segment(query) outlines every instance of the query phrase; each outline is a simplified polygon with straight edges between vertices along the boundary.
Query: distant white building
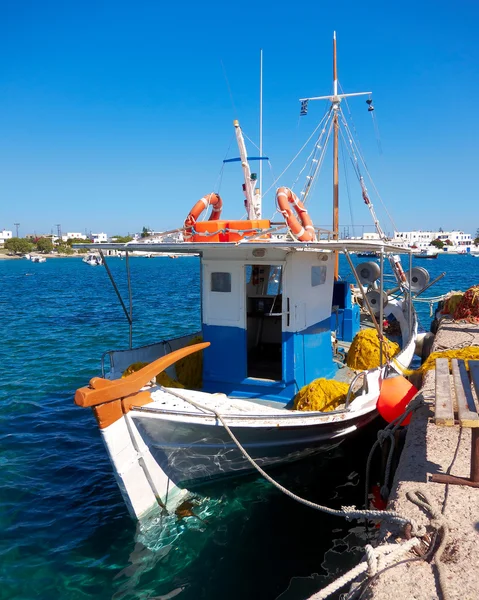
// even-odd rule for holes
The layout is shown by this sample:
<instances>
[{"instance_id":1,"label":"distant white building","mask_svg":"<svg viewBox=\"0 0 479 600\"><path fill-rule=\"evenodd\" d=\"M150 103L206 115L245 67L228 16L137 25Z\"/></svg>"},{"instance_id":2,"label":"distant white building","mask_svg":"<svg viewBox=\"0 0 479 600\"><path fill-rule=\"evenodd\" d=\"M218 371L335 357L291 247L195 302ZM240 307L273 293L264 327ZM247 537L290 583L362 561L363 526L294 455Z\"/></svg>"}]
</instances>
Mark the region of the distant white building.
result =
<instances>
[{"instance_id":1,"label":"distant white building","mask_svg":"<svg viewBox=\"0 0 479 600\"><path fill-rule=\"evenodd\" d=\"M473 246L473 241L471 234L467 234L462 231L425 231L417 230L419 231L399 232L395 232L393 240L396 243L402 243L404 246L409 247L415 246L419 248L426 248L430 245L432 241L438 239L444 242L449 241L451 242L453 247L459 247L462 249Z\"/></svg>"},{"instance_id":2,"label":"distant white building","mask_svg":"<svg viewBox=\"0 0 479 600\"><path fill-rule=\"evenodd\" d=\"M87 239L87 235L81 233L73 232L67 232L67 234L66 235L62 235L62 241L67 243L68 239L74 239L85 240Z\"/></svg>"},{"instance_id":3,"label":"distant white building","mask_svg":"<svg viewBox=\"0 0 479 600\"><path fill-rule=\"evenodd\" d=\"M3 229L4 230L0 231L0 246L4 247L3 246L6 240L11 239L13 236L12 231L10 231Z\"/></svg>"},{"instance_id":4,"label":"distant white building","mask_svg":"<svg viewBox=\"0 0 479 600\"><path fill-rule=\"evenodd\" d=\"M94 244L95 243L104 243L108 241L108 237L107 234L102 232L103 233L92 233L91 236Z\"/></svg>"},{"instance_id":5,"label":"distant white building","mask_svg":"<svg viewBox=\"0 0 479 600\"><path fill-rule=\"evenodd\" d=\"M376 232L372 232L366 233L368 232L364 233L363 232L362 239L365 240L370 240L368 241L375 240L379 240L381 239L379 234Z\"/></svg>"}]
</instances>

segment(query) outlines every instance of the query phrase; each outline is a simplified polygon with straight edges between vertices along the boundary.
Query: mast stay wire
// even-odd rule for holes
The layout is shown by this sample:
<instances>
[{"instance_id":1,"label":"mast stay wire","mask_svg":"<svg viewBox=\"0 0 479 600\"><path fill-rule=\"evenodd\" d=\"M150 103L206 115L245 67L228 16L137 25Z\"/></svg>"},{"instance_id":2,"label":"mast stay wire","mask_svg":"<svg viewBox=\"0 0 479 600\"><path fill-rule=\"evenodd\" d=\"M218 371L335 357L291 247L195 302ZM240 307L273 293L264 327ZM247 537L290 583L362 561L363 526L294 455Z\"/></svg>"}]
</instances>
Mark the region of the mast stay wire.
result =
<instances>
[{"instance_id":1,"label":"mast stay wire","mask_svg":"<svg viewBox=\"0 0 479 600\"><path fill-rule=\"evenodd\" d=\"M381 140L380 135L379 128L376 117L375 118L375 113L373 110L370 114L373 122L374 132L375 130L376 139L378 147L378 150L381 155L383 154Z\"/></svg>"},{"instance_id":2,"label":"mast stay wire","mask_svg":"<svg viewBox=\"0 0 479 600\"><path fill-rule=\"evenodd\" d=\"M303 197L300 199L304 202L306 199L308 187L308 183L315 175L318 169L319 162L324 156L324 150L327 146L331 130L330 128L326 140L322 147L321 145L323 138L327 130L328 123L332 117L332 111L329 111L328 117L308 157L307 158L303 167L298 174L297 179L292 183L291 189L293 189L308 164L309 164L309 174L307 177L307 181L304 185L301 194ZM320 159L316 158L318 154L320 154Z\"/></svg>"},{"instance_id":3,"label":"mast stay wire","mask_svg":"<svg viewBox=\"0 0 479 600\"><path fill-rule=\"evenodd\" d=\"M340 139L340 150L343 162L343 169L348 199L350 215L352 231L354 237L355 233L355 229L353 212L351 198L349 181L346 160L344 144L343 135Z\"/></svg>"},{"instance_id":4,"label":"mast stay wire","mask_svg":"<svg viewBox=\"0 0 479 600\"><path fill-rule=\"evenodd\" d=\"M373 180L359 146L352 134L347 122L341 110L340 112L343 124L348 134L349 140L351 146L355 146L361 162L376 193L376 194L380 201L382 206L386 213L392 225L394 230L397 231L397 228L394 221L385 204L380 193L375 184L374 180ZM357 170L359 173L359 165Z\"/></svg>"},{"instance_id":5,"label":"mast stay wire","mask_svg":"<svg viewBox=\"0 0 479 600\"><path fill-rule=\"evenodd\" d=\"M304 205L308 202L309 196L312 192L317 181L323 164L330 138L334 123L332 119L331 121L327 137L323 146L321 154L317 162L314 164L315 168L313 173L307 181L304 187L304 191L302 193L302 201Z\"/></svg>"},{"instance_id":6,"label":"mast stay wire","mask_svg":"<svg viewBox=\"0 0 479 600\"><path fill-rule=\"evenodd\" d=\"M238 112L236 106L234 102L232 91L229 82L226 72L226 70L222 59L220 57L220 62L222 67L223 73L225 79L229 94L233 110L233 116L236 120Z\"/></svg>"},{"instance_id":7,"label":"mast stay wire","mask_svg":"<svg viewBox=\"0 0 479 600\"><path fill-rule=\"evenodd\" d=\"M275 186L278 181L286 172L291 166L302 152L316 133L321 126L324 120L327 116L327 112L323 118L318 124L310 135L306 141L287 166L273 182L263 195L263 199L269 191Z\"/></svg>"},{"instance_id":8,"label":"mast stay wire","mask_svg":"<svg viewBox=\"0 0 479 600\"><path fill-rule=\"evenodd\" d=\"M232 143L235 138L234 133L231 138L226 152L219 172L213 189L219 194L221 188L223 177L225 165L224 161L227 157L231 148ZM207 217L207 211L203 211L201 217L201 221L205 221Z\"/></svg>"}]
</instances>

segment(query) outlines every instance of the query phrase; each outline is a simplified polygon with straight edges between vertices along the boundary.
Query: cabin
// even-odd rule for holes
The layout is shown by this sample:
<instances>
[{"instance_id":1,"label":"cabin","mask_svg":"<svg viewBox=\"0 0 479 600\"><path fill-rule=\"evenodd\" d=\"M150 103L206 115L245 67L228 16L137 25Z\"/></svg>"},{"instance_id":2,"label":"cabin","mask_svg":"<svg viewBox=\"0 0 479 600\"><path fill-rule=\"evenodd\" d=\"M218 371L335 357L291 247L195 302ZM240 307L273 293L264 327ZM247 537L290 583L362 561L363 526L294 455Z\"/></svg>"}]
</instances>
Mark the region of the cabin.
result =
<instances>
[{"instance_id":1,"label":"cabin","mask_svg":"<svg viewBox=\"0 0 479 600\"><path fill-rule=\"evenodd\" d=\"M212 343L204 352L203 375L203 391L218 392L241 398L251 397L283 402L289 402L301 387L320 377L333 378L338 368L337 362L333 360L332 333L337 340L351 341L359 329L359 306L352 304L350 284L346 281L334 281L334 253L309 249L300 243L279 247L251 242L241 248L217 244L202 245L201 277L202 283L202 332L204 340Z\"/></svg>"}]
</instances>

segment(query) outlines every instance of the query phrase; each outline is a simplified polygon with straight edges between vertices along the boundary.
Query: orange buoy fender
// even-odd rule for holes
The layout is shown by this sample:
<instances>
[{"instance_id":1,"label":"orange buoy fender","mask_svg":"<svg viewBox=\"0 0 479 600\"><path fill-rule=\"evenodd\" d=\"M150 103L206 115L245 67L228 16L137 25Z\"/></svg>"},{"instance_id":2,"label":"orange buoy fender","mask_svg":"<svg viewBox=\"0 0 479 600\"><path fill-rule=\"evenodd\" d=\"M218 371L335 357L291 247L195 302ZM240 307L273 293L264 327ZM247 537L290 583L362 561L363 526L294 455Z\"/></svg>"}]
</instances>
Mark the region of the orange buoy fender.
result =
<instances>
[{"instance_id":1,"label":"orange buoy fender","mask_svg":"<svg viewBox=\"0 0 479 600\"><path fill-rule=\"evenodd\" d=\"M377 404L377 408L379 413L387 422L391 422L404 413L407 406L411 400L418 392L417 388L404 377L400 375L384 379L381 384L380 393ZM411 417L410 413L401 425L405 425L409 424Z\"/></svg>"},{"instance_id":2,"label":"orange buoy fender","mask_svg":"<svg viewBox=\"0 0 479 600\"><path fill-rule=\"evenodd\" d=\"M289 228L294 237L300 241L315 241L316 237L314 227L311 218L308 213L303 204L292 190L286 187L281 187L277 189L276 197L277 205ZM292 206L293 206L298 217L293 213Z\"/></svg>"},{"instance_id":3,"label":"orange buoy fender","mask_svg":"<svg viewBox=\"0 0 479 600\"><path fill-rule=\"evenodd\" d=\"M185 241L188 241L193 235L192 229L201 213L211 205L212 208L208 221L218 220L220 217L223 205L221 197L215 193L210 193L199 200L193 207L186 218L184 224L185 231L184 236Z\"/></svg>"}]
</instances>

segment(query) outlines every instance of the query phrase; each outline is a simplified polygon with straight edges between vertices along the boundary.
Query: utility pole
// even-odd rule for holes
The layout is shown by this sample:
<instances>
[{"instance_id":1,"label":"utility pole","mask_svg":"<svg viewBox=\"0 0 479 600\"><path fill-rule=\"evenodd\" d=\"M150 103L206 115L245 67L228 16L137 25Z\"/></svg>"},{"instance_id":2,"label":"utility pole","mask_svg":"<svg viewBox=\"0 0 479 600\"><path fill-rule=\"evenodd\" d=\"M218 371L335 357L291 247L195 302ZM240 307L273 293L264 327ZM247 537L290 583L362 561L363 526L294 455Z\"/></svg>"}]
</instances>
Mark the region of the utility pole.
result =
<instances>
[{"instance_id":1,"label":"utility pole","mask_svg":"<svg viewBox=\"0 0 479 600\"><path fill-rule=\"evenodd\" d=\"M18 239L19 229L20 223L14 223L14 225L16 228L16 236Z\"/></svg>"},{"instance_id":2,"label":"utility pole","mask_svg":"<svg viewBox=\"0 0 479 600\"><path fill-rule=\"evenodd\" d=\"M57 235L60 241L61 239L61 224L57 224L55 225L57 228Z\"/></svg>"}]
</instances>

